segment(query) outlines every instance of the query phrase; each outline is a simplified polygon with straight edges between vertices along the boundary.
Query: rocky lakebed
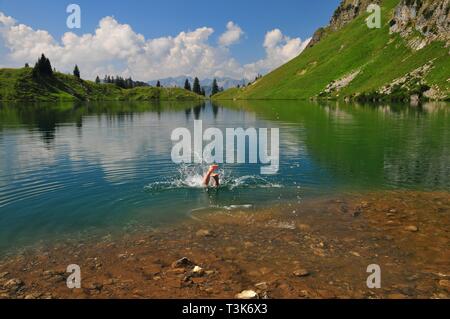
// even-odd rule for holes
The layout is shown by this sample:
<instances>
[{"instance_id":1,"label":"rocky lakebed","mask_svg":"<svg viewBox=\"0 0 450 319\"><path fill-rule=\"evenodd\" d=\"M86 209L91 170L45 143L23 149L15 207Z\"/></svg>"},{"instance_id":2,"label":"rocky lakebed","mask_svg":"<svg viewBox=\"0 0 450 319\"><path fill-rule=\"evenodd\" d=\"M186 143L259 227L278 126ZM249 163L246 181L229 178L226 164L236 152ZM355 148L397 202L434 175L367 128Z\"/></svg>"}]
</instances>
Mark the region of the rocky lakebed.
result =
<instances>
[{"instance_id":1,"label":"rocky lakebed","mask_svg":"<svg viewBox=\"0 0 450 319\"><path fill-rule=\"evenodd\" d=\"M194 213L190 218L170 226L155 228L136 227L122 235L111 235L94 238L65 240L8 254L0 259L0 298L38 299L51 298L233 298L290 298L386 298L395 299L438 298L449 299L450 292L450 193L441 192L385 191L366 194L347 194L330 198L319 198L258 209L217 210ZM81 289L68 289L66 266L77 263L81 269ZM367 267L374 264L381 267L381 288L371 290L367 285Z\"/></svg>"}]
</instances>

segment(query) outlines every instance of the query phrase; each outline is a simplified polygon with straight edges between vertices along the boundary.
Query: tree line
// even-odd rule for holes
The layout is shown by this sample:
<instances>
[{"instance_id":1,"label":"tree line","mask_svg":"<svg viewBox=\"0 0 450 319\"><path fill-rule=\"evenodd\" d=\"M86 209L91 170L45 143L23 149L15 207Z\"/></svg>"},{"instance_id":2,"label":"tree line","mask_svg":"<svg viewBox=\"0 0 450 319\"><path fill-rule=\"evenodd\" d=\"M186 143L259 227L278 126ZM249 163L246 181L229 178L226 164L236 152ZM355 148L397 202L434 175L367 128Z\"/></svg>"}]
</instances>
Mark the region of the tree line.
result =
<instances>
[{"instance_id":1,"label":"tree line","mask_svg":"<svg viewBox=\"0 0 450 319\"><path fill-rule=\"evenodd\" d=\"M104 80L100 80L99 76L97 76L95 82L98 84L114 84L119 87L125 89L129 89L137 87L143 87L150 86L146 83L141 81L134 81L131 77L127 78L124 78L120 76L115 76L105 75L103 79Z\"/></svg>"},{"instance_id":2,"label":"tree line","mask_svg":"<svg viewBox=\"0 0 450 319\"><path fill-rule=\"evenodd\" d=\"M121 88L125 89L129 89L137 87L142 87L149 86L149 84L141 81L134 81L131 77L127 78L124 78L120 76L115 76L105 75L102 80L97 76L95 80L95 84L113 84ZM52 67L50 60L43 54L38 60L33 68L32 72L34 77L52 77L55 71ZM206 96L205 88L201 87L199 79L195 76L194 82L192 86L187 78L185 82L184 89L190 91L199 95ZM212 86L211 96L223 91L223 88L219 88L216 78L215 80L214 78ZM81 73L78 65L75 65L73 72L73 74L77 79L81 80ZM162 87L160 82L158 79L156 87ZM24 65L27 69L29 67L28 63Z\"/></svg>"},{"instance_id":3,"label":"tree line","mask_svg":"<svg viewBox=\"0 0 450 319\"><path fill-rule=\"evenodd\" d=\"M201 87L199 79L195 76L194 82L192 88L188 78L186 80L184 85L184 89L198 94L204 96L206 96L205 88ZM213 80L211 95L212 96L224 90L222 89L224 88L219 88L218 83L216 79Z\"/></svg>"}]
</instances>

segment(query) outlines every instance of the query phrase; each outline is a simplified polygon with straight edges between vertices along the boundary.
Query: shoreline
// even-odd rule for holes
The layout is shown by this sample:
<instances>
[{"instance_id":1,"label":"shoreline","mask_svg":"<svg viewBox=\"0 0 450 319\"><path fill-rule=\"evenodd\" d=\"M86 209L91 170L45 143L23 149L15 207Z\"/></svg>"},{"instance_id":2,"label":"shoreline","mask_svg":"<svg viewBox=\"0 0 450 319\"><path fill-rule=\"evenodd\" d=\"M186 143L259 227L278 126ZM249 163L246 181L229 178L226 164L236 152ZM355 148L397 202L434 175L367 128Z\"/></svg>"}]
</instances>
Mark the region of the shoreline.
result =
<instances>
[{"instance_id":1,"label":"shoreline","mask_svg":"<svg viewBox=\"0 0 450 319\"><path fill-rule=\"evenodd\" d=\"M384 191L382 192L313 199L297 204L279 205L252 211L246 210L205 212L197 214L191 219L153 230L136 230L119 237L104 236L100 241L77 241L60 243L0 259L0 298L23 298L30 299L53 298L156 298L206 299L233 298L243 290L253 290L261 298L281 299L324 298L398 298L402 299L429 298L450 298L450 215L450 192ZM82 289L69 290L66 285L66 267L71 264L78 264L81 268ZM367 265L380 264L382 275L382 289L367 289Z\"/></svg>"}]
</instances>

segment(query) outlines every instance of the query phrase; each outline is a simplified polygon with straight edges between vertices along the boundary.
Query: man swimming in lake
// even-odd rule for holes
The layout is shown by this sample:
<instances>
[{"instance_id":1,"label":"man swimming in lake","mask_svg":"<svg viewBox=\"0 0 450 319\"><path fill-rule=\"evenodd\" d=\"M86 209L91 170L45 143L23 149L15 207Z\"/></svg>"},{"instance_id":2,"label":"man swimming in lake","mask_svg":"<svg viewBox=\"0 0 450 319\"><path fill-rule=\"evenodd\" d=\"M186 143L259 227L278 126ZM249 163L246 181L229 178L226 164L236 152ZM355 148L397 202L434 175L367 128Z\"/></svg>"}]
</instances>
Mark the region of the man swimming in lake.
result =
<instances>
[{"instance_id":1,"label":"man swimming in lake","mask_svg":"<svg viewBox=\"0 0 450 319\"><path fill-rule=\"evenodd\" d=\"M209 169L205 176L203 180L203 185L207 187L209 187L210 182L211 178L214 180L214 187L218 188L220 185L219 175L215 173L214 172L220 167L217 165L212 165Z\"/></svg>"}]
</instances>

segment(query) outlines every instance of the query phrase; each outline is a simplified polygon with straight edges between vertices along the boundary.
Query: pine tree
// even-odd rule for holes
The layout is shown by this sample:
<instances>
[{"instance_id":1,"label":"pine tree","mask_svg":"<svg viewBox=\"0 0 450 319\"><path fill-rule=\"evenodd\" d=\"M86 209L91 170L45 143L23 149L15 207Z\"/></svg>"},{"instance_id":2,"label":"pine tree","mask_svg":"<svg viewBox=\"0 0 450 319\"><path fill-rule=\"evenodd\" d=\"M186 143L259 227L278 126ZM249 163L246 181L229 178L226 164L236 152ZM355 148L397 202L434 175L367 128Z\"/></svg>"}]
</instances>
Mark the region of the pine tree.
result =
<instances>
[{"instance_id":1,"label":"pine tree","mask_svg":"<svg viewBox=\"0 0 450 319\"><path fill-rule=\"evenodd\" d=\"M52 68L50 60L47 58L45 58L44 65L44 73L49 76L52 76L53 74L53 68Z\"/></svg>"},{"instance_id":2,"label":"pine tree","mask_svg":"<svg viewBox=\"0 0 450 319\"><path fill-rule=\"evenodd\" d=\"M191 85L188 79L186 79L184 87L185 90L191 91Z\"/></svg>"},{"instance_id":3,"label":"pine tree","mask_svg":"<svg viewBox=\"0 0 450 319\"><path fill-rule=\"evenodd\" d=\"M53 73L52 67L49 59L45 57L43 53L36 63L33 69L33 75L35 76L39 76L50 77L54 74Z\"/></svg>"},{"instance_id":4,"label":"pine tree","mask_svg":"<svg viewBox=\"0 0 450 319\"><path fill-rule=\"evenodd\" d=\"M76 64L73 72L73 75L79 79L81 78L80 72L78 67Z\"/></svg>"},{"instance_id":5,"label":"pine tree","mask_svg":"<svg viewBox=\"0 0 450 319\"><path fill-rule=\"evenodd\" d=\"M25 63L25 68L29 68L29 64L27 63Z\"/></svg>"},{"instance_id":6,"label":"pine tree","mask_svg":"<svg viewBox=\"0 0 450 319\"><path fill-rule=\"evenodd\" d=\"M218 93L219 93L219 89L218 84L216 79L213 80L212 88L212 92L211 94L212 96Z\"/></svg>"},{"instance_id":7,"label":"pine tree","mask_svg":"<svg viewBox=\"0 0 450 319\"><path fill-rule=\"evenodd\" d=\"M95 83L98 84L102 83L101 82L99 77L98 74L95 80Z\"/></svg>"},{"instance_id":8,"label":"pine tree","mask_svg":"<svg viewBox=\"0 0 450 319\"><path fill-rule=\"evenodd\" d=\"M196 77L194 80L193 88L192 91L197 94L201 95L201 88L199 79Z\"/></svg>"}]
</instances>

